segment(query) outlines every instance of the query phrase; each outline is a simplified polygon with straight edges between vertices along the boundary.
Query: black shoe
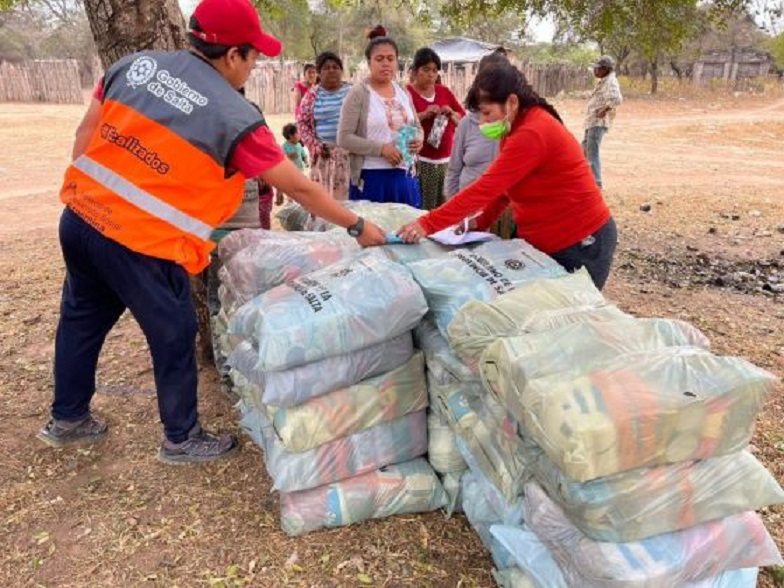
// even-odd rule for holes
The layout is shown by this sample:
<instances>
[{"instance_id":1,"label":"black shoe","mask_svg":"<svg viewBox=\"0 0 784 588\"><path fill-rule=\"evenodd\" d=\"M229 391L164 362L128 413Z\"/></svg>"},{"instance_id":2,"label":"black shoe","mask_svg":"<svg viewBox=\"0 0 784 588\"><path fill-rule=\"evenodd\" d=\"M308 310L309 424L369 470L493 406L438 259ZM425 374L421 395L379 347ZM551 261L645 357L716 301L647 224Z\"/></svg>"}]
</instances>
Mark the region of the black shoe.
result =
<instances>
[{"instance_id":1,"label":"black shoe","mask_svg":"<svg viewBox=\"0 0 784 588\"><path fill-rule=\"evenodd\" d=\"M108 431L108 425L95 419L92 415L88 415L79 421L68 421L52 419L38 432L37 438L50 446L58 448L74 445L80 445L93 444L101 441L105 438Z\"/></svg>"},{"instance_id":2,"label":"black shoe","mask_svg":"<svg viewBox=\"0 0 784 588\"><path fill-rule=\"evenodd\" d=\"M164 463L175 465L194 463L200 463L218 460L228 457L237 451L239 443L236 437L229 434L215 435L208 433L198 423L190 432L186 441L176 444L165 438L157 455L158 460Z\"/></svg>"}]
</instances>

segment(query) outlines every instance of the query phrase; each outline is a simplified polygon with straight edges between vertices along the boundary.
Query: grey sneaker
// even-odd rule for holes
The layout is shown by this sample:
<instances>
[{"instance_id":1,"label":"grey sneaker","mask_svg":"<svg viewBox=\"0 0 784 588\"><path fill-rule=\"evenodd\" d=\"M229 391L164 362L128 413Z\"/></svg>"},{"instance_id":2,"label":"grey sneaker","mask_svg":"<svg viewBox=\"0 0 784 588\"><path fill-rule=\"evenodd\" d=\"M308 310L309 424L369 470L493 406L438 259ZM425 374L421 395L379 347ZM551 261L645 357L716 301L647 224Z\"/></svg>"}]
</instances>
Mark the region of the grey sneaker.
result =
<instances>
[{"instance_id":1,"label":"grey sneaker","mask_svg":"<svg viewBox=\"0 0 784 588\"><path fill-rule=\"evenodd\" d=\"M38 432L37 438L50 446L58 448L74 445L80 445L93 444L101 441L105 438L108 431L108 425L95 419L92 415L89 414L80 421L68 421L52 419Z\"/></svg>"},{"instance_id":2,"label":"grey sneaker","mask_svg":"<svg viewBox=\"0 0 784 588\"><path fill-rule=\"evenodd\" d=\"M175 465L206 462L223 459L235 453L239 447L239 443L236 437L229 434L215 435L208 433L198 423L190 432L186 441L176 444L165 438L157 455L158 460L164 463Z\"/></svg>"}]
</instances>

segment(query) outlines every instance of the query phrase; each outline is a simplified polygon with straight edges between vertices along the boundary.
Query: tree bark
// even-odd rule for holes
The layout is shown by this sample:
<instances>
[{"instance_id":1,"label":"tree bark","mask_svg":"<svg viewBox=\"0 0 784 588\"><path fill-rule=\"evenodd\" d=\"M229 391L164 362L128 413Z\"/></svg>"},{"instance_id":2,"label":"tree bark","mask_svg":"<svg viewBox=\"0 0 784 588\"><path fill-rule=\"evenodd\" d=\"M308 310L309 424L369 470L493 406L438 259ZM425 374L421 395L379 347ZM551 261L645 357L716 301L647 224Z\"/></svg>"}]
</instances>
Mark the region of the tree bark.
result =
<instances>
[{"instance_id":1,"label":"tree bark","mask_svg":"<svg viewBox=\"0 0 784 588\"><path fill-rule=\"evenodd\" d=\"M176 0L84 0L84 5L100 59L105 70L122 57L143 50L176 50L188 47L184 19ZM191 278L192 296L197 316L198 328L198 353L202 362L211 362L213 357L209 315L205 285L200 275Z\"/></svg>"},{"instance_id":2,"label":"tree bark","mask_svg":"<svg viewBox=\"0 0 784 588\"><path fill-rule=\"evenodd\" d=\"M105 70L123 56L142 50L173 50L186 48L187 44L184 20L176 0L84 0L84 5L99 55Z\"/></svg>"}]
</instances>

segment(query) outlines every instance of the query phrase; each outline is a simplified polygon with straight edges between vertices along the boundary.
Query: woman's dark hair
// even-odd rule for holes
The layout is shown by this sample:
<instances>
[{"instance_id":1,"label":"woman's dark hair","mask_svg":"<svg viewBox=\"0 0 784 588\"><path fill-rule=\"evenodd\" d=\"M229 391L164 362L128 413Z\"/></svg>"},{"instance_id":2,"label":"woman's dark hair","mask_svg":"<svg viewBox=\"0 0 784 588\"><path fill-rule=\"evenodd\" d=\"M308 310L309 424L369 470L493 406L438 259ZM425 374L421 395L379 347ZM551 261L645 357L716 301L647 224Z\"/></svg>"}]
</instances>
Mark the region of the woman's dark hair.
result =
<instances>
[{"instance_id":1,"label":"woman's dark hair","mask_svg":"<svg viewBox=\"0 0 784 588\"><path fill-rule=\"evenodd\" d=\"M523 74L508 61L505 63L500 63L489 65L479 70L466 99L466 107L473 111L478 110L481 103L491 103L504 104L509 96L513 94L517 96L519 101L519 115L536 106L540 106L560 122L563 122L557 110L543 98L536 93Z\"/></svg>"},{"instance_id":2,"label":"woman's dark hair","mask_svg":"<svg viewBox=\"0 0 784 588\"><path fill-rule=\"evenodd\" d=\"M306 63L303 68L303 73L306 74L309 70L314 69L318 72L318 67L312 63Z\"/></svg>"},{"instance_id":3,"label":"woman's dark hair","mask_svg":"<svg viewBox=\"0 0 784 588\"><path fill-rule=\"evenodd\" d=\"M375 38L380 37L387 37L387 32L386 28L379 24L372 28L367 32L366 37L369 41Z\"/></svg>"},{"instance_id":4,"label":"woman's dark hair","mask_svg":"<svg viewBox=\"0 0 784 588\"><path fill-rule=\"evenodd\" d=\"M442 65L441 59L435 51L428 47L424 47L417 50L414 56L413 61L412 68L414 72L423 67L431 63L435 64L440 72Z\"/></svg>"},{"instance_id":5,"label":"woman's dark hair","mask_svg":"<svg viewBox=\"0 0 784 588\"><path fill-rule=\"evenodd\" d=\"M223 57L230 50L232 46L208 43L204 41L191 32L188 35L190 45L209 59L217 59ZM243 60L246 60L250 52L254 48L249 44L243 44L236 47ZM189 22L189 27L191 31L202 32L202 29L195 17L191 16Z\"/></svg>"},{"instance_id":6,"label":"woman's dark hair","mask_svg":"<svg viewBox=\"0 0 784 588\"><path fill-rule=\"evenodd\" d=\"M337 64L342 71L344 68L342 60L338 55L333 52L326 51L319 54L316 60L316 65L315 65L317 72L320 72L323 67L329 62L331 61Z\"/></svg>"},{"instance_id":7,"label":"woman's dark hair","mask_svg":"<svg viewBox=\"0 0 784 588\"><path fill-rule=\"evenodd\" d=\"M289 123L283 126L282 133L284 139L288 140L295 135L298 131L297 125L294 123Z\"/></svg>"},{"instance_id":8,"label":"woman's dark hair","mask_svg":"<svg viewBox=\"0 0 784 588\"><path fill-rule=\"evenodd\" d=\"M400 52L395 41L388 37L386 29L381 25L377 25L366 34L369 41L367 45L364 53L367 60L369 61L374 49L379 46L385 45L389 45L393 47L397 57Z\"/></svg>"},{"instance_id":9,"label":"woman's dark hair","mask_svg":"<svg viewBox=\"0 0 784 588\"><path fill-rule=\"evenodd\" d=\"M485 55L480 60L477 67L477 73L488 67L496 65L504 65L510 63L505 54L497 50L493 52Z\"/></svg>"}]
</instances>

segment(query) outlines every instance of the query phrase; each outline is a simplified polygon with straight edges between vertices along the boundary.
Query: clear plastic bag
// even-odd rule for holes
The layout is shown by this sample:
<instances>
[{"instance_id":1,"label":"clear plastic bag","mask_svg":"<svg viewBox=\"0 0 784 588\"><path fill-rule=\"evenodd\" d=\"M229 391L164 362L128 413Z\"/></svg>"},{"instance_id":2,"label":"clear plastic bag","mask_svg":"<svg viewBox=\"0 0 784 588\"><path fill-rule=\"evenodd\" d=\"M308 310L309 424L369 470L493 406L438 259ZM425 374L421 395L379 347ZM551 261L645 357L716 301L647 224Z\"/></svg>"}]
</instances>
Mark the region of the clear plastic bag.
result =
<instances>
[{"instance_id":1,"label":"clear plastic bag","mask_svg":"<svg viewBox=\"0 0 784 588\"><path fill-rule=\"evenodd\" d=\"M495 524L490 527L491 535L505 551L509 553L513 564L527 574L536 588L569 588L558 565L546 545L523 522L515 524Z\"/></svg>"},{"instance_id":2,"label":"clear plastic bag","mask_svg":"<svg viewBox=\"0 0 784 588\"><path fill-rule=\"evenodd\" d=\"M496 566L500 569L505 569L513 567L515 563L511 553L492 537L491 526L498 524L519 525L522 521L522 504L519 499L514 503L507 503L494 487L476 471L470 470L463 475L462 482L463 509L472 528L476 531L485 547L489 550Z\"/></svg>"},{"instance_id":3,"label":"clear plastic bag","mask_svg":"<svg viewBox=\"0 0 784 588\"><path fill-rule=\"evenodd\" d=\"M484 350L500 337L508 337L551 330L572 323L611 321L631 317L607 302L594 285L586 270L582 269L574 273L534 277L539 278L517 286L514 291L507 292L493 300L479 298L469 301L457 311L448 329L448 341L456 355L470 366L475 366Z\"/></svg>"},{"instance_id":4,"label":"clear plastic bag","mask_svg":"<svg viewBox=\"0 0 784 588\"><path fill-rule=\"evenodd\" d=\"M238 371L248 380L258 386L261 394L259 401L265 404L286 407L301 404L311 399L355 384L363 380L394 370L410 360L414 353L412 337L409 331L390 340L347 354L328 358L323 360L282 371L268 372L257 369L258 351L249 341L241 341L234 349L229 357L229 365Z\"/></svg>"},{"instance_id":5,"label":"clear plastic bag","mask_svg":"<svg viewBox=\"0 0 784 588\"><path fill-rule=\"evenodd\" d=\"M527 574L518 568L513 567L500 570L492 570L493 577L499 588L538 588Z\"/></svg>"},{"instance_id":6,"label":"clear plastic bag","mask_svg":"<svg viewBox=\"0 0 784 588\"><path fill-rule=\"evenodd\" d=\"M522 240L494 241L482 244L470 249L460 248L443 257L413 263L408 266L421 286L429 303L430 310L440 331L445 334L459 308L471 300L489 301L532 280L560 276L566 273L562 267L549 257Z\"/></svg>"},{"instance_id":7,"label":"clear plastic bag","mask_svg":"<svg viewBox=\"0 0 784 588\"><path fill-rule=\"evenodd\" d=\"M440 474L439 478L448 497L448 502L445 508L447 519L456 513L464 513L462 503L462 477L467 470L457 472L452 472L445 474Z\"/></svg>"},{"instance_id":8,"label":"clear plastic bag","mask_svg":"<svg viewBox=\"0 0 784 588\"><path fill-rule=\"evenodd\" d=\"M538 333L501 338L489 345L481 357L480 370L486 389L492 392L502 404L519 402L529 380L557 374L563 377L576 371L584 371L614 360L627 353L635 353L675 346L692 346L709 349L709 341L698 329L682 321L663 319L636 319L630 318L605 322L577 323Z\"/></svg>"},{"instance_id":9,"label":"clear plastic bag","mask_svg":"<svg viewBox=\"0 0 784 588\"><path fill-rule=\"evenodd\" d=\"M596 540L618 542L641 540L654 535L676 531L712 520L784 502L784 492L774 478L751 454L746 451L699 461L692 461L654 468L642 468L582 483L572 481L538 448L530 447L527 452L527 463L537 480L575 525L588 536Z\"/></svg>"},{"instance_id":10,"label":"clear plastic bag","mask_svg":"<svg viewBox=\"0 0 784 588\"><path fill-rule=\"evenodd\" d=\"M638 542L620 543L599 542L586 537L549 498L538 485L531 483L526 486L523 503L525 522L551 551L569 585L590 588L659 588L663 586L681 586L688 582L704 580L728 570L782 564L782 558L757 513L749 512L702 524L681 531L655 536Z\"/></svg>"},{"instance_id":11,"label":"clear plastic bag","mask_svg":"<svg viewBox=\"0 0 784 588\"><path fill-rule=\"evenodd\" d=\"M635 354L628 354L594 369L565 378L559 374L530 380L518 404L507 402L505 406L516 420L523 425L523 434L536 442L566 475L576 481L585 481L634 469L708 458L740 451L747 446L758 413L777 381L775 376L739 358L715 356L703 349L692 347L672 347Z\"/></svg>"},{"instance_id":12,"label":"clear plastic bag","mask_svg":"<svg viewBox=\"0 0 784 588\"><path fill-rule=\"evenodd\" d=\"M384 422L363 431L330 442L309 451L298 453L289 452L279 442L270 423L263 412L243 404L240 409L243 414L240 424L263 450L266 469L273 481L273 490L288 492L306 490L376 470L387 465L409 461L423 455L427 449L427 432L425 412L419 411L394 420Z\"/></svg>"},{"instance_id":13,"label":"clear plastic bag","mask_svg":"<svg viewBox=\"0 0 784 588\"><path fill-rule=\"evenodd\" d=\"M281 524L283 531L290 535L296 536L320 529L344 526L372 519L378 519L396 515L427 512L439 509L447 503L447 496L434 471L424 459L420 458L412 461L386 467L379 470L302 492L282 493L280 497L281 515Z\"/></svg>"},{"instance_id":14,"label":"clear plastic bag","mask_svg":"<svg viewBox=\"0 0 784 588\"><path fill-rule=\"evenodd\" d=\"M307 451L328 442L425 408L429 405L424 372L424 359L420 351L402 366L390 372L310 400L305 403L288 408L266 407L268 417L282 446L293 452Z\"/></svg>"},{"instance_id":15,"label":"clear plastic bag","mask_svg":"<svg viewBox=\"0 0 784 588\"><path fill-rule=\"evenodd\" d=\"M529 528L523 524L518 526L494 525L490 528L491 535L504 549L510 553L517 567L511 569L523 569L535 588L569 588L559 566L554 559L550 551ZM677 584L680 588L756 588L758 568L742 568L728 571L693 582L685 582ZM634 586L657 586L643 581L634 584ZM664 584L658 586L671 586L671 584ZM575 586L584 584L571 584Z\"/></svg>"},{"instance_id":16,"label":"clear plastic bag","mask_svg":"<svg viewBox=\"0 0 784 588\"><path fill-rule=\"evenodd\" d=\"M426 318L414 329L414 337L416 346L424 351L428 368L433 373L434 377L439 384L448 385L458 382L479 382L478 372L472 370L467 366L452 352L447 341L430 318Z\"/></svg>"},{"instance_id":17,"label":"clear plastic bag","mask_svg":"<svg viewBox=\"0 0 784 588\"><path fill-rule=\"evenodd\" d=\"M290 201L285 204L277 211L275 215L284 231L304 231L311 217L310 213L303 207L295 201Z\"/></svg>"},{"instance_id":18,"label":"clear plastic bag","mask_svg":"<svg viewBox=\"0 0 784 588\"><path fill-rule=\"evenodd\" d=\"M256 296L284 283L330 265L359 253L361 249L355 239L350 238L347 234L340 235L329 233L291 233L258 230L252 231L255 242L248 243L242 248L235 252L236 244L232 242L221 246L222 255L227 248L231 254L225 261L219 272L220 279L225 288L230 292L236 304L241 305ZM248 237L240 236L245 241L249 241ZM224 241L231 239L233 235L229 235Z\"/></svg>"},{"instance_id":19,"label":"clear plastic bag","mask_svg":"<svg viewBox=\"0 0 784 588\"><path fill-rule=\"evenodd\" d=\"M427 419L428 447L428 460L435 471L440 474L462 471L466 469L466 465L456 444L455 435L449 425L442 421L441 415L430 410Z\"/></svg>"},{"instance_id":20,"label":"clear plastic bag","mask_svg":"<svg viewBox=\"0 0 784 588\"><path fill-rule=\"evenodd\" d=\"M448 124L449 120L447 116L442 114L439 114L434 118L430 133L428 134L427 141L434 149L438 149L440 145Z\"/></svg>"},{"instance_id":21,"label":"clear plastic bag","mask_svg":"<svg viewBox=\"0 0 784 588\"><path fill-rule=\"evenodd\" d=\"M259 353L257 368L266 371L281 371L331 357L350 353L390 339L414 328L427 311L427 305L420 289L406 268L387 259L381 251L368 250L349 260L342 261L274 288L248 302L237 310L230 322L230 333L255 343Z\"/></svg>"}]
</instances>

